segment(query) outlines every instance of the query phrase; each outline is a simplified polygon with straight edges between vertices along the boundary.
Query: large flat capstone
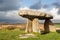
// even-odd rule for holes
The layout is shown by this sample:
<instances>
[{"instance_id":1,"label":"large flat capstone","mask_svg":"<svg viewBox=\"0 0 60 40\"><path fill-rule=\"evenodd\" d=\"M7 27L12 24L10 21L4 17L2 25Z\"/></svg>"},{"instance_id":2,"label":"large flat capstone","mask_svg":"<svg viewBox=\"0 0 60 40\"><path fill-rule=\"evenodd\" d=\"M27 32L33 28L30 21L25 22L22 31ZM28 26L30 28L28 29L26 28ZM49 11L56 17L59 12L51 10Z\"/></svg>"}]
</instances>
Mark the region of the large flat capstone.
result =
<instances>
[{"instance_id":1,"label":"large flat capstone","mask_svg":"<svg viewBox=\"0 0 60 40\"><path fill-rule=\"evenodd\" d=\"M29 10L20 10L19 13L20 16L27 18L34 19L32 18L44 19L52 19L53 17L53 16L47 13L39 11Z\"/></svg>"}]
</instances>

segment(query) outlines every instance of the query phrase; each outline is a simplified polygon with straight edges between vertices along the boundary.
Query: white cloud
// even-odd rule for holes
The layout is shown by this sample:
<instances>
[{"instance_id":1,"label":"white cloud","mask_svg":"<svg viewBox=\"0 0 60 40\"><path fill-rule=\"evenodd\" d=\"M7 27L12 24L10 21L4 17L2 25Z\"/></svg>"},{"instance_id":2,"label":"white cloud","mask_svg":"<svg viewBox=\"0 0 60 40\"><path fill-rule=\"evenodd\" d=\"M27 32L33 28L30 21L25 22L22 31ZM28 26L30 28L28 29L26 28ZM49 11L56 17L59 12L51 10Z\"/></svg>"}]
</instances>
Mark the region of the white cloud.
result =
<instances>
[{"instance_id":1,"label":"white cloud","mask_svg":"<svg viewBox=\"0 0 60 40\"><path fill-rule=\"evenodd\" d=\"M26 21L26 19L19 16L18 13L18 12L20 9L24 9L35 10L36 11L38 10L35 9L31 9L27 7L23 8L21 8L18 10L8 11L0 11L0 19L7 19L12 20L17 20L18 22L18 19L21 23L22 20L22 22ZM60 20L60 15L58 15L58 10L60 9L56 8L52 8L49 12L48 9L41 8L40 10L37 11L40 11L42 11L50 13L54 16L54 19L52 20ZM15 21L15 22L16 22L17 21Z\"/></svg>"},{"instance_id":2,"label":"white cloud","mask_svg":"<svg viewBox=\"0 0 60 40\"><path fill-rule=\"evenodd\" d=\"M50 11L53 16L54 16L54 20L60 20L60 15L58 15L59 8L52 8Z\"/></svg>"},{"instance_id":3,"label":"white cloud","mask_svg":"<svg viewBox=\"0 0 60 40\"><path fill-rule=\"evenodd\" d=\"M54 17L54 20L60 20L60 15L58 15Z\"/></svg>"},{"instance_id":4,"label":"white cloud","mask_svg":"<svg viewBox=\"0 0 60 40\"><path fill-rule=\"evenodd\" d=\"M59 8L54 8L56 7L53 8L50 10L42 8L40 10L51 14L53 16L53 20L60 20L60 15L58 15Z\"/></svg>"},{"instance_id":5,"label":"white cloud","mask_svg":"<svg viewBox=\"0 0 60 40\"><path fill-rule=\"evenodd\" d=\"M12 10L14 11L0 11L0 17L3 17L11 19L19 19L21 17L18 15L18 11L16 10Z\"/></svg>"},{"instance_id":6,"label":"white cloud","mask_svg":"<svg viewBox=\"0 0 60 40\"><path fill-rule=\"evenodd\" d=\"M0 11L0 20L4 19L3 20L9 21L8 22L12 22L12 23L14 22L17 23L18 22L18 23L20 22L21 23L22 22L23 23L25 21L26 22L26 19L21 17L22 17L18 15L18 10L13 10L13 11ZM11 21L10 21L11 20ZM4 21L5 22L5 21ZM13 22L12 21L13 21Z\"/></svg>"},{"instance_id":7,"label":"white cloud","mask_svg":"<svg viewBox=\"0 0 60 40\"><path fill-rule=\"evenodd\" d=\"M27 8L29 7L23 7L25 8L20 8L20 10L30 10L41 11L51 14L53 16L53 20L60 20L60 15L58 15L59 8L57 8L55 7L50 10L44 8L38 9L40 10L33 9Z\"/></svg>"},{"instance_id":8,"label":"white cloud","mask_svg":"<svg viewBox=\"0 0 60 40\"><path fill-rule=\"evenodd\" d=\"M20 10L29 10L31 8L27 7L23 7L23 8L18 9Z\"/></svg>"},{"instance_id":9,"label":"white cloud","mask_svg":"<svg viewBox=\"0 0 60 40\"><path fill-rule=\"evenodd\" d=\"M53 16L57 16L58 14L58 10L60 9L56 8L52 8L50 11L50 12Z\"/></svg>"},{"instance_id":10,"label":"white cloud","mask_svg":"<svg viewBox=\"0 0 60 40\"><path fill-rule=\"evenodd\" d=\"M60 15L58 15L59 8L54 8L56 7L53 8L50 10L43 8L42 7L39 11L47 12L48 13L52 15L53 16L53 20L60 20Z\"/></svg>"},{"instance_id":11,"label":"white cloud","mask_svg":"<svg viewBox=\"0 0 60 40\"><path fill-rule=\"evenodd\" d=\"M18 11L7 11L5 17L8 18L12 19L10 18L15 19L13 18L17 19L19 18L18 15Z\"/></svg>"}]
</instances>

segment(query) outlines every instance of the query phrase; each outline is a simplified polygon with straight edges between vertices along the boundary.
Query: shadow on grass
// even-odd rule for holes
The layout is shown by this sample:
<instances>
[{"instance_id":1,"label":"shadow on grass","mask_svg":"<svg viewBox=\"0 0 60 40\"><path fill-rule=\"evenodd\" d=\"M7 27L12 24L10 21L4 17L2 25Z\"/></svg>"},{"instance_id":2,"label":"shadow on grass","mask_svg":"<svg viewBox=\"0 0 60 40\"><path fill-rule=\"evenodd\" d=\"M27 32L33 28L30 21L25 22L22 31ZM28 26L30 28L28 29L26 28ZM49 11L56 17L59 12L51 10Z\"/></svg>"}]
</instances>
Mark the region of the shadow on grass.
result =
<instances>
[{"instance_id":1,"label":"shadow on grass","mask_svg":"<svg viewBox=\"0 0 60 40\"><path fill-rule=\"evenodd\" d=\"M41 31L41 35L44 35L50 33L50 32Z\"/></svg>"}]
</instances>

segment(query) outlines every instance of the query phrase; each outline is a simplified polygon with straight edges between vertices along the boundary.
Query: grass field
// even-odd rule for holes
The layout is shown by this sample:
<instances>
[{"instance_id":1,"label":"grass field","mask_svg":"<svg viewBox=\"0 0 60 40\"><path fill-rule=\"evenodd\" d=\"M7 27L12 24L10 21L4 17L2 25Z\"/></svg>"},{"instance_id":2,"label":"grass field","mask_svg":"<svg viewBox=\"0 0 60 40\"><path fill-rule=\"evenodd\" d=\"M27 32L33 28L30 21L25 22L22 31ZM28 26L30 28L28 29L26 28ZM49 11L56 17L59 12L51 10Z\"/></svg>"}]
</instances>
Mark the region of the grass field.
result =
<instances>
[{"instance_id":1,"label":"grass field","mask_svg":"<svg viewBox=\"0 0 60 40\"><path fill-rule=\"evenodd\" d=\"M29 38L23 39L19 38L20 33L21 34L24 34L24 31L22 30L16 29L14 30L0 30L0 40L60 40L60 33L52 33L44 34L42 35L38 33L33 33L38 36L35 38Z\"/></svg>"},{"instance_id":2,"label":"grass field","mask_svg":"<svg viewBox=\"0 0 60 40\"><path fill-rule=\"evenodd\" d=\"M27 38L23 39L19 38L20 33L21 34L25 34L24 30L17 29L11 30L6 30L8 29L4 30L0 30L0 40L60 40L60 33L54 32L56 33L51 33L53 32L46 34L42 34L44 35L37 33L33 33L38 37L34 38ZM56 27L60 27L60 24L55 24Z\"/></svg>"},{"instance_id":3,"label":"grass field","mask_svg":"<svg viewBox=\"0 0 60 40\"><path fill-rule=\"evenodd\" d=\"M60 23L58 24L54 24L56 27L60 27Z\"/></svg>"}]
</instances>

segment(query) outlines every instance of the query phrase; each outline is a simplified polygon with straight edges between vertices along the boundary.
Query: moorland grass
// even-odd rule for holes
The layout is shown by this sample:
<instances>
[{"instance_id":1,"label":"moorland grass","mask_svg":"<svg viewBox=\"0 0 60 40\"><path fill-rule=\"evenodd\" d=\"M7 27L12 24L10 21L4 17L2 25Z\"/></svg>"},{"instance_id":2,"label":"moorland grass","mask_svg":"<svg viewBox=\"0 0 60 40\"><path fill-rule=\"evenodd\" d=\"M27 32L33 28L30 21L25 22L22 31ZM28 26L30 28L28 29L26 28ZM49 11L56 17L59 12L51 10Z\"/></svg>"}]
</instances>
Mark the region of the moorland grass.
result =
<instances>
[{"instance_id":1,"label":"moorland grass","mask_svg":"<svg viewBox=\"0 0 60 40\"><path fill-rule=\"evenodd\" d=\"M42 35L38 33L33 33L38 37L34 38L27 38L23 39L19 38L20 33L21 34L25 34L24 30L14 29L16 30L0 30L0 40L60 40L60 33L55 32L54 34L53 32L46 34L42 34Z\"/></svg>"},{"instance_id":2,"label":"moorland grass","mask_svg":"<svg viewBox=\"0 0 60 40\"><path fill-rule=\"evenodd\" d=\"M59 27L60 29L60 24L55 24L54 23L55 27Z\"/></svg>"}]
</instances>

